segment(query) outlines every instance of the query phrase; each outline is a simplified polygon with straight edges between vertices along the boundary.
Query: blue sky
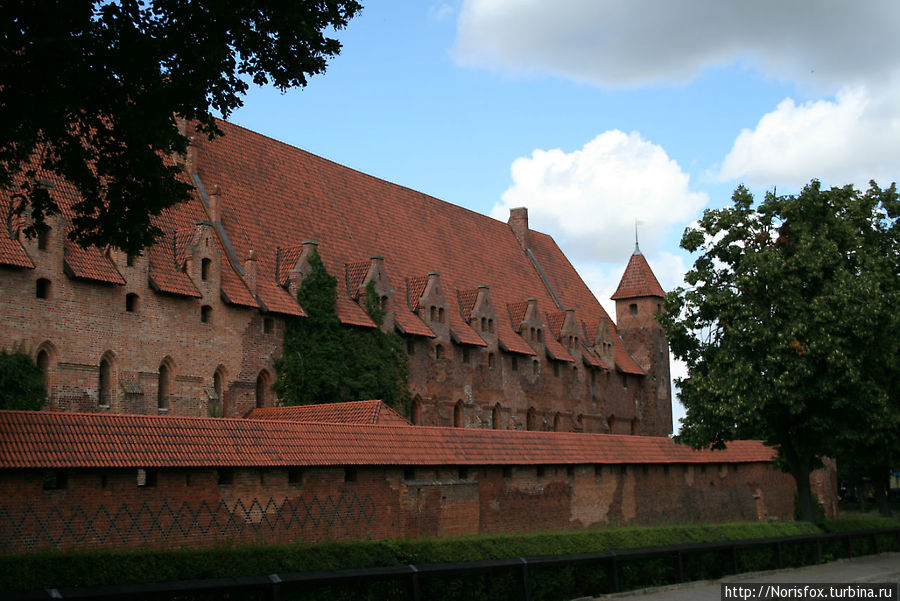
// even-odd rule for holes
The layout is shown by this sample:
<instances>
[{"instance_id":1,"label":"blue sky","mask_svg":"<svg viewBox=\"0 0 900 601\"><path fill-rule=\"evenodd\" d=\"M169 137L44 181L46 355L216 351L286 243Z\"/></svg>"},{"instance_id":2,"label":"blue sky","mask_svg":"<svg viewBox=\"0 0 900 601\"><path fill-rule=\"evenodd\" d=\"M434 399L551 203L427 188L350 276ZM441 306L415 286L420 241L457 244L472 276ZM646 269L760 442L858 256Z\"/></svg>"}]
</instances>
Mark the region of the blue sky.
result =
<instances>
[{"instance_id":1,"label":"blue sky","mask_svg":"<svg viewBox=\"0 0 900 601\"><path fill-rule=\"evenodd\" d=\"M505 221L510 207L528 206L532 228L553 235L605 307L633 248L634 221L640 221L640 246L665 289L678 286L692 259L677 247L683 230L706 209L726 205L735 186L745 182L758 197L777 186L778 193L795 192L813 177L831 186L852 183L864 188L869 178L887 186L900 175L900 45L896 34L900 5L897 1L757 0L750 2L639 0L458 0L453 2L384 0L371 3L336 36L344 44L341 54L303 90L253 89L229 120L334 161Z\"/></svg>"}]
</instances>

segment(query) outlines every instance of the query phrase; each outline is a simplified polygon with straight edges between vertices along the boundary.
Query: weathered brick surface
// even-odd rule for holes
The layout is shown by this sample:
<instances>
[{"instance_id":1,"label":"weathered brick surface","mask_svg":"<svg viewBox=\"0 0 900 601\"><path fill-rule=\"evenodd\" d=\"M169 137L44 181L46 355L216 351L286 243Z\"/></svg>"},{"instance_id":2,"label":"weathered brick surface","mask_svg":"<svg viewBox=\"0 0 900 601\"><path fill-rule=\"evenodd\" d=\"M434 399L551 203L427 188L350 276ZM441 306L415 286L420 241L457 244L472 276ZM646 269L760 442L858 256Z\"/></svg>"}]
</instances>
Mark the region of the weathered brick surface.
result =
<instances>
[{"instance_id":1,"label":"weathered brick surface","mask_svg":"<svg viewBox=\"0 0 900 601\"><path fill-rule=\"evenodd\" d=\"M136 470L68 470L64 490L44 490L44 472L37 470L4 470L0 476L0 549L5 553L31 552L39 549L181 547L206 547L223 543L272 543L350 539L354 540L581 529L626 524L660 524L738 520L792 519L794 487L792 480L768 463L691 465L607 465L483 467L465 469L388 467L276 469L150 469L141 487Z\"/></svg>"}]
</instances>

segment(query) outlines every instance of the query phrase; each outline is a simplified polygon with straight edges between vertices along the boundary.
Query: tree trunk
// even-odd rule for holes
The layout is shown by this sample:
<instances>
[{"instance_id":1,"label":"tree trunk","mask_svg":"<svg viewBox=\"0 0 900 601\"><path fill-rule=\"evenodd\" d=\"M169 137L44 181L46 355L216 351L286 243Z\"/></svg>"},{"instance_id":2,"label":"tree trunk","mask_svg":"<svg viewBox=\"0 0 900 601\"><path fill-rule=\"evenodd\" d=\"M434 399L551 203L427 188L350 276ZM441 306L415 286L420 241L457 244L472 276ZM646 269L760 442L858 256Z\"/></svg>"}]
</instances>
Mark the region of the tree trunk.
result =
<instances>
[{"instance_id":1,"label":"tree trunk","mask_svg":"<svg viewBox=\"0 0 900 601\"><path fill-rule=\"evenodd\" d=\"M877 470L872 476L871 481L873 488L875 502L880 514L885 517L892 517L892 512L888 497L889 479L889 468L884 468Z\"/></svg>"},{"instance_id":2,"label":"tree trunk","mask_svg":"<svg viewBox=\"0 0 900 601\"><path fill-rule=\"evenodd\" d=\"M798 498L799 519L803 521L816 522L816 516L810 483L810 469L792 469L791 473L795 480L797 486Z\"/></svg>"}]
</instances>

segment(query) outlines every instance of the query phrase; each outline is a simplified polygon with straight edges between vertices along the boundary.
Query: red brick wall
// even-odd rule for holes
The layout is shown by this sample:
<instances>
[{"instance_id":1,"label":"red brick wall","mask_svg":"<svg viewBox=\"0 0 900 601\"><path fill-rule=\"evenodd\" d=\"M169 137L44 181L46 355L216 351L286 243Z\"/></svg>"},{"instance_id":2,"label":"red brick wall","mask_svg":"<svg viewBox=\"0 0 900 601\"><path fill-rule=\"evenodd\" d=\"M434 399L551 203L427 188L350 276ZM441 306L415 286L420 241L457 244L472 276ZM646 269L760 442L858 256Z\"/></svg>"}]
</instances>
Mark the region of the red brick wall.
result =
<instances>
[{"instance_id":1,"label":"red brick wall","mask_svg":"<svg viewBox=\"0 0 900 601\"><path fill-rule=\"evenodd\" d=\"M623 466L606 465L445 468L307 468L297 471L276 468L222 470L223 482L215 469L149 471L149 486L138 486L137 470L69 470L64 490L44 490L44 472L17 470L0 471L0 551L7 553L76 548L201 547L222 543L274 543L347 539L372 539L580 529L625 524L658 524L792 518L794 488L792 480L769 464L739 464Z\"/></svg>"}]
</instances>

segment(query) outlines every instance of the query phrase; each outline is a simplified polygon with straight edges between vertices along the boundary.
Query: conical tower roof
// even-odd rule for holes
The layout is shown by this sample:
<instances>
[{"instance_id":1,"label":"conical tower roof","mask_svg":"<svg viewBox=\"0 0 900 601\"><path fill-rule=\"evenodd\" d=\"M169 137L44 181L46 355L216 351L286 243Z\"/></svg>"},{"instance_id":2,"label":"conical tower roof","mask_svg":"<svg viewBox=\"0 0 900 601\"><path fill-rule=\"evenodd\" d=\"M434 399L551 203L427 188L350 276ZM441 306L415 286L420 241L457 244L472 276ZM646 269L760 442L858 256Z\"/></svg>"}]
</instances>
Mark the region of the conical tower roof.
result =
<instances>
[{"instance_id":1,"label":"conical tower roof","mask_svg":"<svg viewBox=\"0 0 900 601\"><path fill-rule=\"evenodd\" d=\"M651 296L656 297L664 297L665 293L640 250L636 248L630 259L616 291L610 298L616 300Z\"/></svg>"}]
</instances>

